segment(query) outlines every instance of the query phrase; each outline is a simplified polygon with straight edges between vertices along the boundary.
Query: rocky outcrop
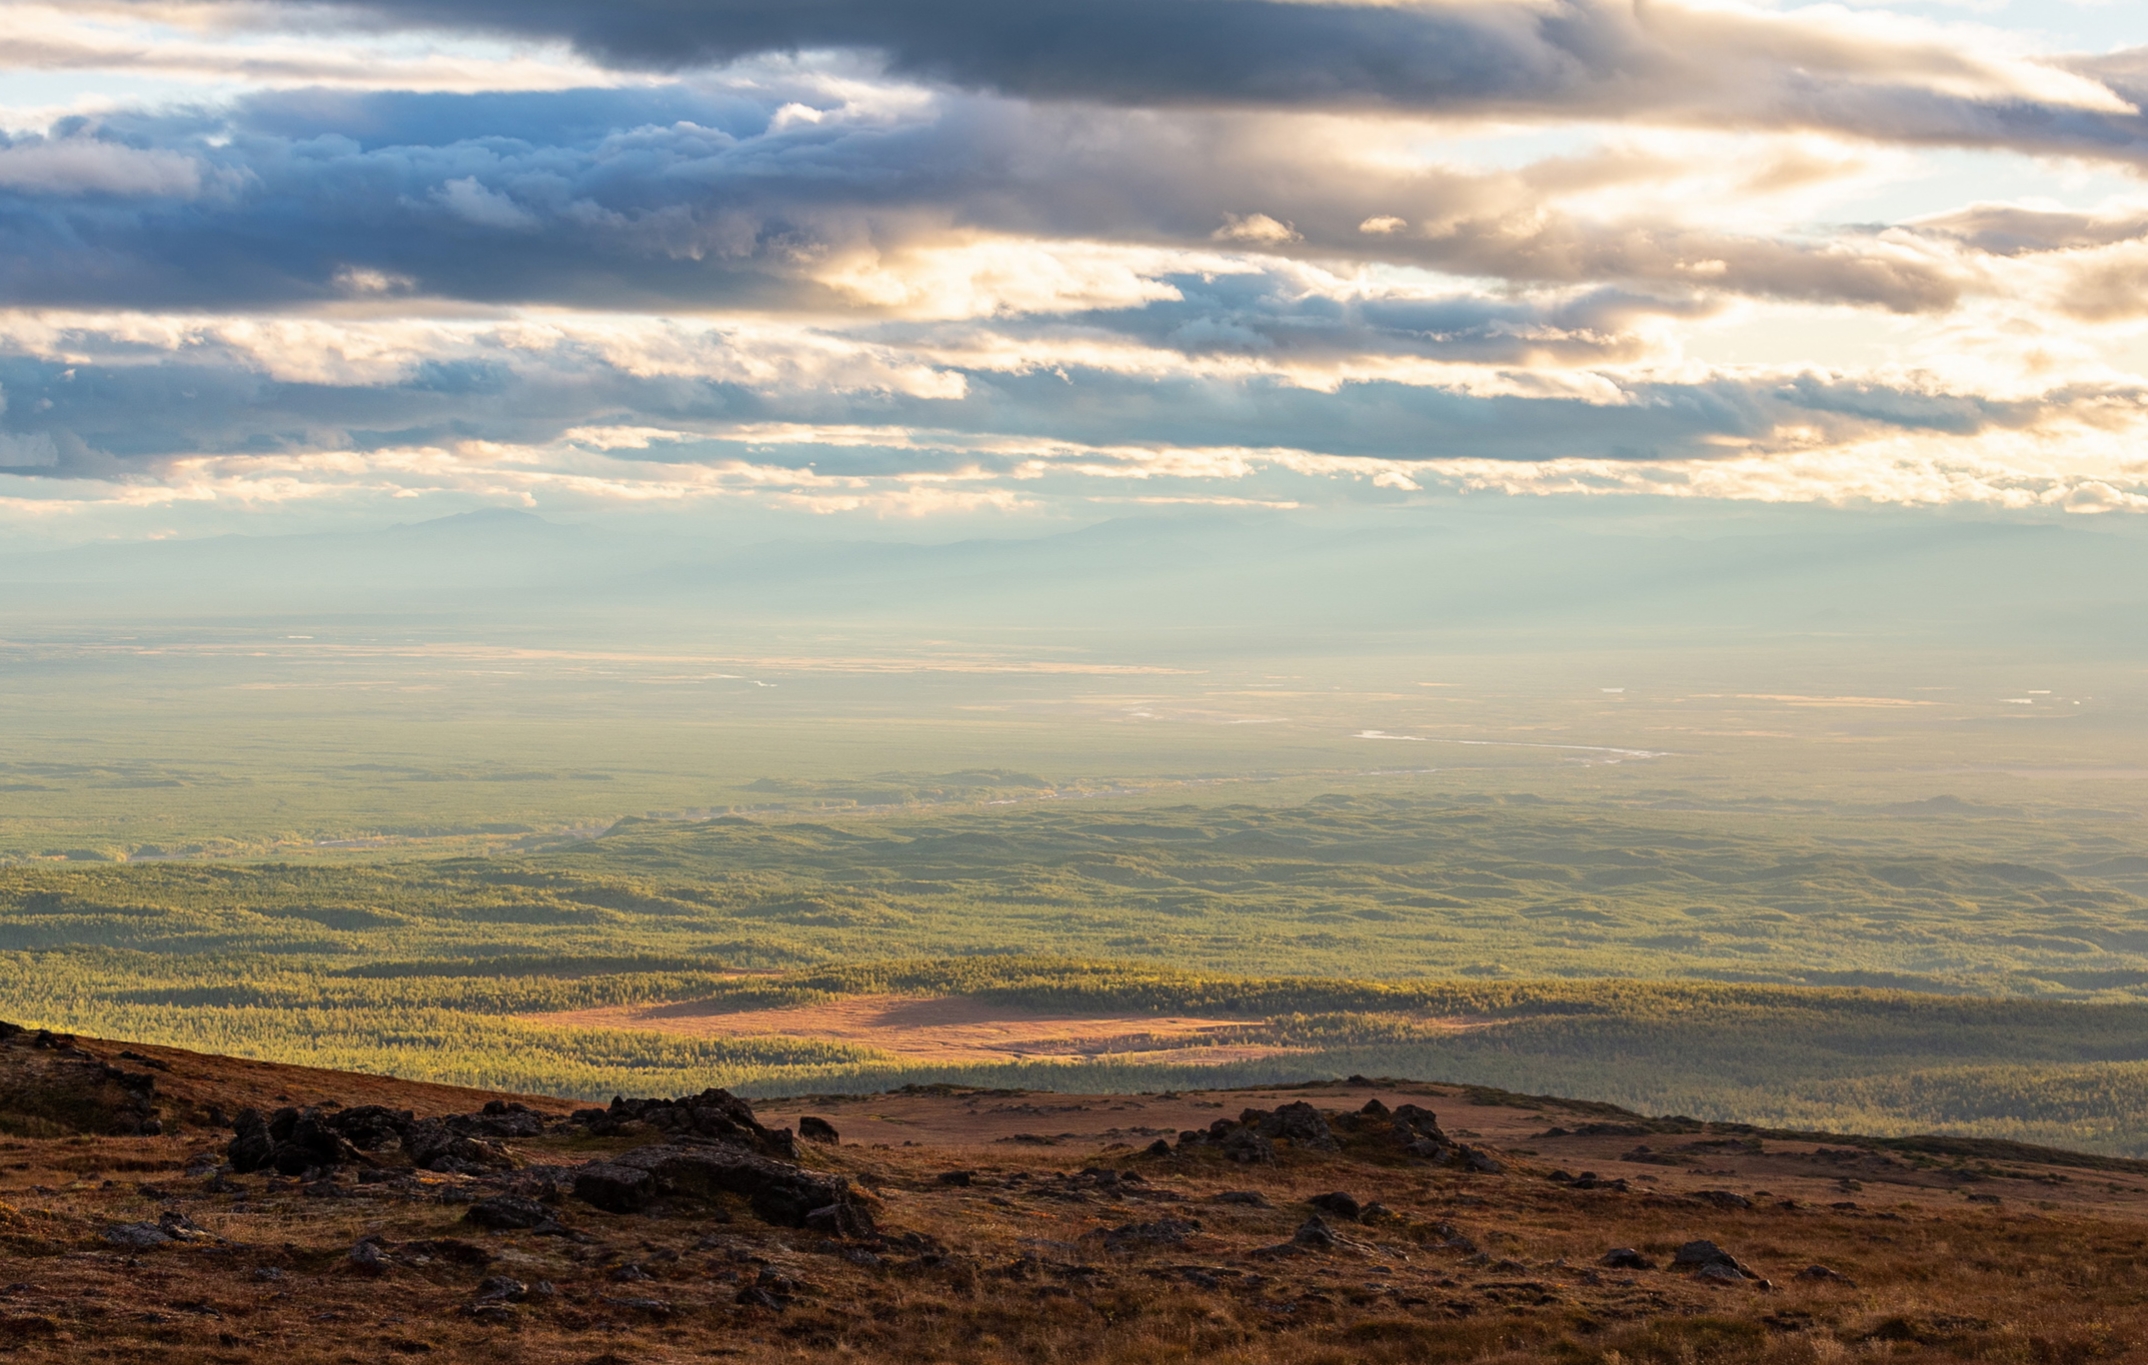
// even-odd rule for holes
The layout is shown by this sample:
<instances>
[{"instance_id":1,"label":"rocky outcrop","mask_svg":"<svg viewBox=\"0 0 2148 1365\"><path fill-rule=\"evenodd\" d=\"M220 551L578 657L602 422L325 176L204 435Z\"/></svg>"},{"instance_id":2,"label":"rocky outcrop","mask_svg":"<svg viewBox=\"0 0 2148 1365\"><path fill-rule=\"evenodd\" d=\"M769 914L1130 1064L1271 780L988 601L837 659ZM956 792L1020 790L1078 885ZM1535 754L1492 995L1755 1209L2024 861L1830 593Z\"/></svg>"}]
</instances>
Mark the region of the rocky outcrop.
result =
<instances>
[{"instance_id":1,"label":"rocky outcrop","mask_svg":"<svg viewBox=\"0 0 2148 1365\"><path fill-rule=\"evenodd\" d=\"M502 1139L540 1136L544 1131L544 1116L520 1104L492 1100L478 1112L417 1120L411 1111L369 1105L345 1109L288 1107L266 1116L255 1110L242 1111L234 1122L235 1134L226 1151L233 1168L241 1173L269 1169L293 1176L351 1165L379 1165L370 1155L399 1146L415 1168L470 1175L513 1168L514 1160Z\"/></svg>"},{"instance_id":2,"label":"rocky outcrop","mask_svg":"<svg viewBox=\"0 0 2148 1365\"><path fill-rule=\"evenodd\" d=\"M271 1169L286 1176L301 1176L359 1162L364 1159L353 1144L336 1130L331 1119L317 1108L283 1108L266 1117L254 1109L243 1110L235 1119L235 1135L225 1151L233 1169L241 1173Z\"/></svg>"},{"instance_id":3,"label":"rocky outcrop","mask_svg":"<svg viewBox=\"0 0 2148 1365\"><path fill-rule=\"evenodd\" d=\"M789 1158L795 1155L795 1139L789 1129L770 1130L758 1122L748 1101L713 1087L697 1095L671 1099L615 1097L608 1108L577 1110L568 1121L582 1126L593 1136L648 1134L674 1138L692 1137L741 1144L768 1157Z\"/></svg>"},{"instance_id":4,"label":"rocky outcrop","mask_svg":"<svg viewBox=\"0 0 2148 1365\"><path fill-rule=\"evenodd\" d=\"M778 1226L804 1227L823 1224L826 1230L855 1236L870 1233L873 1221L844 1178L810 1171L787 1162L771 1159L732 1142L685 1145L650 1145L580 1168L573 1183L577 1199L614 1213L638 1213L657 1201L711 1201L721 1194L742 1197L760 1220Z\"/></svg>"},{"instance_id":5,"label":"rocky outcrop","mask_svg":"<svg viewBox=\"0 0 2148 1365\"><path fill-rule=\"evenodd\" d=\"M1390 1109L1375 1098L1353 1114L1325 1114L1302 1100L1271 1111L1248 1108L1236 1120L1218 1119L1206 1130L1188 1130L1180 1135L1179 1150L1214 1150L1230 1160L1248 1164L1274 1161L1281 1150L1328 1153L1391 1154L1494 1174L1504 1167L1487 1153L1456 1144L1440 1129L1434 1112L1412 1103Z\"/></svg>"},{"instance_id":6,"label":"rocky outcrop","mask_svg":"<svg viewBox=\"0 0 2148 1365\"><path fill-rule=\"evenodd\" d=\"M163 1131L154 1076L111 1065L78 1045L74 1037L0 1022L0 1131L26 1136L81 1134L121 1136L154 1135Z\"/></svg>"}]
</instances>

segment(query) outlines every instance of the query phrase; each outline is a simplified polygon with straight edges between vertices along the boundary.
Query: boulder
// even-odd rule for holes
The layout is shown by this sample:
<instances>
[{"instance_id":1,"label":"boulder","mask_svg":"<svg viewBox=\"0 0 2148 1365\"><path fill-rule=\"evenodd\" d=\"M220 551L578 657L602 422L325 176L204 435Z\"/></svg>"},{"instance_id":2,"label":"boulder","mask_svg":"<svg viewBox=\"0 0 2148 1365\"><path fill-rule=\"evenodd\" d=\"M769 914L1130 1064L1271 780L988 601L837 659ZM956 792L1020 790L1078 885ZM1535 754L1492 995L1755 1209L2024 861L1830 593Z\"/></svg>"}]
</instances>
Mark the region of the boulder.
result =
<instances>
[{"instance_id":1,"label":"boulder","mask_svg":"<svg viewBox=\"0 0 2148 1365\"><path fill-rule=\"evenodd\" d=\"M1344 1220L1355 1221L1361 1216L1361 1206L1358 1200L1348 1193L1338 1191L1314 1196L1306 1202L1321 1212Z\"/></svg>"},{"instance_id":2,"label":"boulder","mask_svg":"<svg viewBox=\"0 0 2148 1365\"><path fill-rule=\"evenodd\" d=\"M322 1122L360 1151L375 1151L401 1144L414 1123L414 1114L408 1110L393 1110L376 1104L339 1110L324 1116Z\"/></svg>"},{"instance_id":3,"label":"boulder","mask_svg":"<svg viewBox=\"0 0 2148 1365\"><path fill-rule=\"evenodd\" d=\"M404 1147L414 1165L422 1169L454 1174L476 1174L488 1171L512 1169L515 1161L504 1145L495 1139L473 1135L469 1124L456 1122L473 1117L464 1115L418 1121L404 1135Z\"/></svg>"},{"instance_id":4,"label":"boulder","mask_svg":"<svg viewBox=\"0 0 2148 1365\"><path fill-rule=\"evenodd\" d=\"M1488 1153L1473 1147L1463 1146L1456 1149L1452 1160L1455 1165L1467 1170L1488 1174L1501 1174L1506 1169L1503 1163Z\"/></svg>"},{"instance_id":5,"label":"boulder","mask_svg":"<svg viewBox=\"0 0 2148 1365\"><path fill-rule=\"evenodd\" d=\"M1654 1268L1653 1261L1633 1247L1618 1247L1610 1250L1601 1258L1600 1263L1608 1268L1635 1270L1650 1270Z\"/></svg>"},{"instance_id":6,"label":"boulder","mask_svg":"<svg viewBox=\"0 0 2148 1365\"><path fill-rule=\"evenodd\" d=\"M558 1226L551 1210L536 1200L505 1194L484 1198L471 1205L465 1212L463 1221L478 1227L495 1230L544 1229Z\"/></svg>"},{"instance_id":7,"label":"boulder","mask_svg":"<svg viewBox=\"0 0 2148 1365\"><path fill-rule=\"evenodd\" d=\"M826 1119L814 1116L800 1116L797 1135L800 1139L832 1145L839 1143L839 1134L836 1128Z\"/></svg>"},{"instance_id":8,"label":"boulder","mask_svg":"<svg viewBox=\"0 0 2148 1365\"><path fill-rule=\"evenodd\" d=\"M654 1200L659 1189L650 1171L608 1162L597 1162L582 1167L575 1175L573 1186L574 1197L608 1212L625 1214L638 1212Z\"/></svg>"},{"instance_id":9,"label":"boulder","mask_svg":"<svg viewBox=\"0 0 2148 1365\"><path fill-rule=\"evenodd\" d=\"M1151 1222L1132 1223L1103 1231L1102 1240L1107 1250L1124 1253L1146 1249L1178 1246L1199 1229L1199 1223L1167 1218Z\"/></svg>"},{"instance_id":10,"label":"boulder","mask_svg":"<svg viewBox=\"0 0 2148 1365\"><path fill-rule=\"evenodd\" d=\"M804 1227L830 1237L860 1239L874 1236L875 1228L872 1219L861 1206L853 1202L838 1202L809 1211L804 1217Z\"/></svg>"},{"instance_id":11,"label":"boulder","mask_svg":"<svg viewBox=\"0 0 2148 1365\"><path fill-rule=\"evenodd\" d=\"M153 1222L143 1221L107 1227L102 1234L103 1241L125 1250L142 1251L169 1245L175 1240Z\"/></svg>"},{"instance_id":12,"label":"boulder","mask_svg":"<svg viewBox=\"0 0 2148 1365\"><path fill-rule=\"evenodd\" d=\"M1300 1100L1258 1118L1257 1125L1262 1135L1271 1139L1287 1139L1296 1147L1327 1152L1340 1151L1340 1146L1325 1117L1309 1103Z\"/></svg>"},{"instance_id":13,"label":"boulder","mask_svg":"<svg viewBox=\"0 0 2148 1365\"><path fill-rule=\"evenodd\" d=\"M1254 1127L1240 1126L1229 1129L1217 1142L1224 1156L1233 1161L1243 1164L1259 1164L1272 1163L1276 1158L1275 1148L1271 1139Z\"/></svg>"},{"instance_id":14,"label":"boulder","mask_svg":"<svg viewBox=\"0 0 2148 1365\"><path fill-rule=\"evenodd\" d=\"M1736 1281L1759 1280L1759 1276L1742 1264L1726 1250L1709 1240L1697 1239L1682 1245L1674 1255L1671 1264L1672 1270L1720 1281Z\"/></svg>"}]
</instances>

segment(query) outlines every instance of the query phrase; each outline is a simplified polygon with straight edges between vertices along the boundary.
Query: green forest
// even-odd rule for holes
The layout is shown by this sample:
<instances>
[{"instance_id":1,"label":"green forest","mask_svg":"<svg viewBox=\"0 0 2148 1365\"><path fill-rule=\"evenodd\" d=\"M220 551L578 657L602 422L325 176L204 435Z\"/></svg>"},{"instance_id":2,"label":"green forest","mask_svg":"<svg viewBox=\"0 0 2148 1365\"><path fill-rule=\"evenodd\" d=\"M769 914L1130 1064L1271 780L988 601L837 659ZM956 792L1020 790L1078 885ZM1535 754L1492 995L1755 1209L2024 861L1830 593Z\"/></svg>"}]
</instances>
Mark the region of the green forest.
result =
<instances>
[{"instance_id":1,"label":"green forest","mask_svg":"<svg viewBox=\"0 0 2148 1365\"><path fill-rule=\"evenodd\" d=\"M1606 1100L1649 1112L1878 1133L1948 1130L2133 1154L2148 1149L2148 850L2129 822L2003 818L1956 800L1842 811L1757 802L1703 809L1497 796L1331 795L1279 805L1060 800L803 818L625 819L601 835L516 854L255 861L20 862L0 869L0 1018L307 1064L597 1098L726 1084L759 1094L869 1090L934 1080L1062 1090L1257 1083L1363 1072ZM1077 1014L1203 1012L1245 1021L1232 1037L1277 1054L1215 1067L1049 1060L993 1065L925 1065L859 1045L784 1037L695 1038L636 1030L552 1027L524 1016L604 1005L699 999L747 1008L888 993L970 996Z\"/></svg>"}]
</instances>

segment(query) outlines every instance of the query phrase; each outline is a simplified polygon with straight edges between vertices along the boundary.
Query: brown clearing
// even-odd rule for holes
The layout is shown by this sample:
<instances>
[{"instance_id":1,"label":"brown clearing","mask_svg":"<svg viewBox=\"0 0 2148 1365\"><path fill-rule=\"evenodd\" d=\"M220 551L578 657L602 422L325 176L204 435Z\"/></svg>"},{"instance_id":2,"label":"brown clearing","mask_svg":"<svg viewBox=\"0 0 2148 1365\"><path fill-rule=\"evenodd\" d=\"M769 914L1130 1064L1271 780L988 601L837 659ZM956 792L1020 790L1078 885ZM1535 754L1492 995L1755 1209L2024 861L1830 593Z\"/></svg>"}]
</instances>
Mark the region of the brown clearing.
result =
<instances>
[{"instance_id":1,"label":"brown clearing","mask_svg":"<svg viewBox=\"0 0 2148 1365\"><path fill-rule=\"evenodd\" d=\"M925 998L894 995L866 995L806 1006L739 1010L711 1001L592 1008L523 1017L543 1026L654 1031L697 1037L791 1037L868 1046L901 1056L951 1062L997 1062L1029 1058L1111 1056L1130 1059L1167 1051L1173 1060L1218 1063L1279 1055L1292 1051L1246 1035L1263 1027L1263 1020L1215 1017L1048 1014L968 997Z\"/></svg>"},{"instance_id":2,"label":"brown clearing","mask_svg":"<svg viewBox=\"0 0 2148 1365\"><path fill-rule=\"evenodd\" d=\"M186 1118L160 1137L0 1138L0 1358L49 1365L106 1359L184 1365L359 1365L413 1359L517 1365L682 1365L698 1361L1119 1365L1211 1360L1249 1365L1745 1365L1816 1365L1847 1360L2057 1362L2148 1359L2148 1164L1982 1144L1928 1158L1844 1140L1652 1121L1599 1106L1394 1081L1162 1095L1075 1095L965 1090L767 1103L764 1122L814 1112L842 1129L842 1145L802 1144L801 1162L863 1188L880 1233L840 1238L762 1223L737 1200L613 1215L569 1195L547 1196L567 1235L482 1230L462 1218L472 1199L652 1140L551 1135L515 1144L520 1170L491 1178L301 1180L201 1174L230 1133ZM1447 1132L1497 1153L1501 1173L1290 1148L1269 1164L1239 1165L1197 1145L1151 1156L1138 1132L1302 1099L1330 1116L1354 1112L1372 1096L1435 1107ZM225 1109L255 1093L469 1110L493 1095L131 1047L166 1066L158 1080ZM1712 1239L1773 1283L1706 1281L1668 1268L1669 1254L1694 1237ZM180 1213L216 1240L137 1251L106 1239L110 1227ZM1369 1222L1330 1213L1334 1246L1294 1244L1312 1198L1341 1189L1388 1210ZM1032 1141L972 1145L982 1117L1025 1124ZM1603 1265L1610 1247L1637 1247L1652 1269ZM126 1065L121 1045L83 1040L92 1056ZM1587 1167L1614 1183L1581 1188L1561 1175ZM351 1254L365 1236L388 1254L368 1265ZM506 1277L529 1294L503 1298L485 1277Z\"/></svg>"}]
</instances>

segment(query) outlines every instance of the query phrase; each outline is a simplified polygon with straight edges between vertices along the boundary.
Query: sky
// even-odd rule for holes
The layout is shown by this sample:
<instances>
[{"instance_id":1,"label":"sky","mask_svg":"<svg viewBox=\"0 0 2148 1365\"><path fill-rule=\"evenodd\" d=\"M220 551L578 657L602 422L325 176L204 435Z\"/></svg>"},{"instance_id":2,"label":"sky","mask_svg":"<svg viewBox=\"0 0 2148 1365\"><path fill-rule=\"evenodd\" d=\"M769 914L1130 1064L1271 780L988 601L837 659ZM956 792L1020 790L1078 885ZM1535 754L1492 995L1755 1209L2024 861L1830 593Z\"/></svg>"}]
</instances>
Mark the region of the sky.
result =
<instances>
[{"instance_id":1,"label":"sky","mask_svg":"<svg viewBox=\"0 0 2148 1365\"><path fill-rule=\"evenodd\" d=\"M1452 498L1721 500L2064 517L2148 512L2148 6L2080 0L1808 4L1699 0L797 0L0 0L0 541L17 545L371 526L499 506L564 518L757 518L903 529L1064 524L1163 507L1407 511Z\"/></svg>"}]
</instances>

